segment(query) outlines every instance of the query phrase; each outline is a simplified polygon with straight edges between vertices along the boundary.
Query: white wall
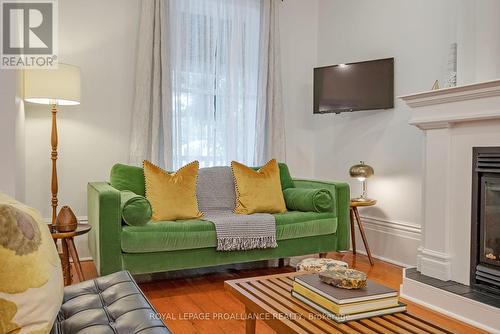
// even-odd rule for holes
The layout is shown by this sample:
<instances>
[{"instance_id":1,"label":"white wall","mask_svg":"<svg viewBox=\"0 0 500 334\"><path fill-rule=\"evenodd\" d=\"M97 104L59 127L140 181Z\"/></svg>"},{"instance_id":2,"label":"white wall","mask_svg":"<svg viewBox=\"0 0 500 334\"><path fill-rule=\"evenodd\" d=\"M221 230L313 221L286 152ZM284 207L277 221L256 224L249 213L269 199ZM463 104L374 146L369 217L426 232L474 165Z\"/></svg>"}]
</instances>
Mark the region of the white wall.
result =
<instances>
[{"instance_id":1,"label":"white wall","mask_svg":"<svg viewBox=\"0 0 500 334\"><path fill-rule=\"evenodd\" d=\"M458 83L460 85L491 80L500 78L500 40L499 36L500 32L500 2L496 0L457 0L457 23L458 57L457 59Z\"/></svg>"},{"instance_id":2,"label":"white wall","mask_svg":"<svg viewBox=\"0 0 500 334\"><path fill-rule=\"evenodd\" d=\"M313 102L312 97L313 90L312 69L316 64L317 38L317 30L318 0L287 0L281 3L280 22L282 66L283 92L283 100L285 113L287 162L294 177L311 177L314 172L314 140L312 106Z\"/></svg>"},{"instance_id":3,"label":"white wall","mask_svg":"<svg viewBox=\"0 0 500 334\"><path fill-rule=\"evenodd\" d=\"M16 160L15 177L15 198L21 202L25 202L26 190L25 184L26 162L26 154L25 131L25 106L23 98L24 90L24 78L21 71L17 71L16 85L15 106L16 117L15 126L15 147L16 153L15 162Z\"/></svg>"},{"instance_id":4,"label":"white wall","mask_svg":"<svg viewBox=\"0 0 500 334\"><path fill-rule=\"evenodd\" d=\"M316 149L314 163L316 177L340 180L349 180L353 197L360 193L360 183L349 179L348 172L350 166L363 160L375 168L375 176L369 180L368 194L379 201L377 206L360 210L362 216L367 217L366 225L368 237L373 253L396 262L414 264L419 237L421 217L423 146L423 135L419 130L408 125L409 110L396 98L394 110L365 111L335 115L317 115L314 121L315 145ZM395 57L395 96L429 90L436 79L445 81L449 44L456 41L456 16L453 0L441 1L360 0L354 1L320 0L318 26L318 66L390 57Z\"/></svg>"},{"instance_id":5,"label":"white wall","mask_svg":"<svg viewBox=\"0 0 500 334\"><path fill-rule=\"evenodd\" d=\"M24 201L24 105L21 98L22 84L20 72L15 70L5 70L0 70L0 176L0 191L5 193L21 201Z\"/></svg>"},{"instance_id":6,"label":"white wall","mask_svg":"<svg viewBox=\"0 0 500 334\"><path fill-rule=\"evenodd\" d=\"M15 112L16 72L11 70L0 70L0 108L0 153L2 157L0 160L0 191L4 192L11 196L15 196L15 167L15 158L16 154L15 149L15 126L16 114Z\"/></svg>"}]
</instances>

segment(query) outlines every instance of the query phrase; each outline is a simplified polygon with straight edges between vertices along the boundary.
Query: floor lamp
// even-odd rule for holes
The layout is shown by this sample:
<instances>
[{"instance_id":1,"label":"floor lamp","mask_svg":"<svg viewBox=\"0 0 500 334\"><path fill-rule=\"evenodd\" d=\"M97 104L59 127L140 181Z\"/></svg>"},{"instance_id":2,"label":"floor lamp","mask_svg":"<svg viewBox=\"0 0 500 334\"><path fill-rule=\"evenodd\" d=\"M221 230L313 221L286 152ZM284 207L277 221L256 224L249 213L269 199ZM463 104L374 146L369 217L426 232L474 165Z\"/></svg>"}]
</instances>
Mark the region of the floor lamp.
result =
<instances>
[{"instance_id":1,"label":"floor lamp","mask_svg":"<svg viewBox=\"0 0 500 334\"><path fill-rule=\"evenodd\" d=\"M57 68L53 69L33 69L24 71L24 101L31 103L42 104L51 106L52 121L51 132L51 157L52 163L51 194L52 218L50 226L51 232L55 226L57 214L58 198L57 160L58 156L57 151L58 142L57 125L57 105L76 105L80 104L80 71L79 67L65 64L58 64Z\"/></svg>"}]
</instances>

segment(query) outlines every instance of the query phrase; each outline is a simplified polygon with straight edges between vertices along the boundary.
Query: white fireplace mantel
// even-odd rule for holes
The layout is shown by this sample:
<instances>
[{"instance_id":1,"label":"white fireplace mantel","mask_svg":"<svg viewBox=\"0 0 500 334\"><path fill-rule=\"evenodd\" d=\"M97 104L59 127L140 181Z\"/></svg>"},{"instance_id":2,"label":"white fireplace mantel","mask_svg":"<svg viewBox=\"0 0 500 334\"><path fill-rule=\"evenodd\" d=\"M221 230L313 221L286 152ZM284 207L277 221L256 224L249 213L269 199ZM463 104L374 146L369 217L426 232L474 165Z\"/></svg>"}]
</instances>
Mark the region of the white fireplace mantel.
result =
<instances>
[{"instance_id":1,"label":"white fireplace mantel","mask_svg":"<svg viewBox=\"0 0 500 334\"><path fill-rule=\"evenodd\" d=\"M444 280L452 279L464 284L469 284L469 263L470 227L472 146L500 146L500 80L485 82L407 95L399 97L412 109L409 124L414 125L425 132L425 143L423 201L423 227L421 247L418 251L417 267L423 274Z\"/></svg>"},{"instance_id":2,"label":"white fireplace mantel","mask_svg":"<svg viewBox=\"0 0 500 334\"><path fill-rule=\"evenodd\" d=\"M417 268L422 274L443 280L452 280L466 285L470 285L470 250L472 190L472 148L484 146L500 146L500 79L481 83L407 95L399 97L411 110L409 123L424 131L424 164L422 229L421 244L417 252ZM500 309L492 308L486 312L480 303L473 304L466 298L453 294L444 299L442 291L421 284L416 290L415 283L405 277L401 291L402 296L438 310L454 310L451 315L480 327L482 321L488 330L500 333ZM480 317L492 311L487 324ZM465 305L454 309L454 305Z\"/></svg>"},{"instance_id":3,"label":"white fireplace mantel","mask_svg":"<svg viewBox=\"0 0 500 334\"><path fill-rule=\"evenodd\" d=\"M500 118L500 109L497 98L500 97L500 79L485 82L412 94L398 97L402 100L412 109L412 115L408 123L423 130L449 127L456 123L486 120ZM481 100L480 106L476 101Z\"/></svg>"}]
</instances>

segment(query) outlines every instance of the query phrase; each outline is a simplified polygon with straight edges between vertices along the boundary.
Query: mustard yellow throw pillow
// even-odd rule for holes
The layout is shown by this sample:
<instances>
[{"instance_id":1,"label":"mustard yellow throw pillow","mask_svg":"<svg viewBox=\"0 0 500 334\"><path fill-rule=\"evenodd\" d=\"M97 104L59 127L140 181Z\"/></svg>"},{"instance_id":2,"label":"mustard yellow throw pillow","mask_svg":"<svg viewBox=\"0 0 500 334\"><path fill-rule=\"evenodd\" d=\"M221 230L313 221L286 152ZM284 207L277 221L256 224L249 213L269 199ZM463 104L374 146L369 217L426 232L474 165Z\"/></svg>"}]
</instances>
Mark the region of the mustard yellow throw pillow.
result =
<instances>
[{"instance_id":1,"label":"mustard yellow throw pillow","mask_svg":"<svg viewBox=\"0 0 500 334\"><path fill-rule=\"evenodd\" d=\"M152 205L152 221L190 219L202 217L202 213L199 211L196 194L196 190L199 162L195 161L186 165L174 173L169 173L158 167L148 161L144 161L144 170L146 197Z\"/></svg>"},{"instance_id":2,"label":"mustard yellow throw pillow","mask_svg":"<svg viewBox=\"0 0 500 334\"><path fill-rule=\"evenodd\" d=\"M265 213L281 213L286 211L286 207L281 187L279 167L275 158L256 171L238 162L232 161L231 166L235 180L236 198L236 206L234 212L240 214Z\"/></svg>"},{"instance_id":3,"label":"mustard yellow throw pillow","mask_svg":"<svg viewBox=\"0 0 500 334\"><path fill-rule=\"evenodd\" d=\"M63 295L63 278L59 256L47 226L38 212L0 192L0 333L49 333L61 306Z\"/></svg>"}]
</instances>

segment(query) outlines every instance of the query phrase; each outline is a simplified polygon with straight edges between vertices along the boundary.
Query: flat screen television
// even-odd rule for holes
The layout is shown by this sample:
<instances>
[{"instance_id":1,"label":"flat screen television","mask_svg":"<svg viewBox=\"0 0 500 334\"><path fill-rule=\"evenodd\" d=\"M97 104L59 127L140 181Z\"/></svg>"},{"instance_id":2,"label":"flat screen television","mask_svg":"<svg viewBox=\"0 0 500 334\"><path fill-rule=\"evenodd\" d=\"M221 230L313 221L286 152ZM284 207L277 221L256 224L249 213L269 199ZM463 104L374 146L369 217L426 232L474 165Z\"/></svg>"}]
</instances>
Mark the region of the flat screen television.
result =
<instances>
[{"instance_id":1,"label":"flat screen television","mask_svg":"<svg viewBox=\"0 0 500 334\"><path fill-rule=\"evenodd\" d=\"M314 114L335 113L363 110L388 109L394 107L394 58L382 59L314 68Z\"/></svg>"}]
</instances>

